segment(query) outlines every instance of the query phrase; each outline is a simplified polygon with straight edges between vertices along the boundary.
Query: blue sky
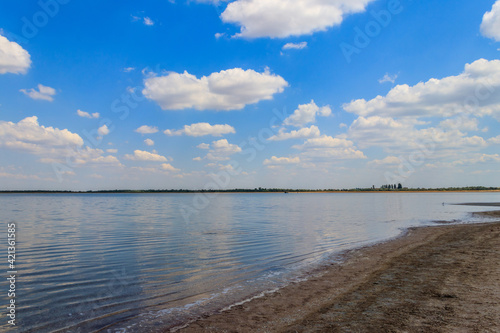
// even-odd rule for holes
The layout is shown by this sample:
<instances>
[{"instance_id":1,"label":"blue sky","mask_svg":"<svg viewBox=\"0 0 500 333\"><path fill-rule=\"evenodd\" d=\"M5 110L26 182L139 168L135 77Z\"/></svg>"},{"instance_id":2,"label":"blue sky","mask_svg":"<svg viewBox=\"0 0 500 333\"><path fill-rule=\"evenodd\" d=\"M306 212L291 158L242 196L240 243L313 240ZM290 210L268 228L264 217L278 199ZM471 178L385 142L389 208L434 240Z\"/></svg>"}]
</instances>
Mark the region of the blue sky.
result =
<instances>
[{"instance_id":1,"label":"blue sky","mask_svg":"<svg viewBox=\"0 0 500 333\"><path fill-rule=\"evenodd\" d=\"M0 189L94 189L235 188L274 187L301 188L352 188L400 182L411 187L465 186L470 185L500 186L500 1L484 0L473 1L349 0L325 1L316 0L152 1L125 1L115 2L63 0L20 1L4 0L0 6Z\"/></svg>"}]
</instances>

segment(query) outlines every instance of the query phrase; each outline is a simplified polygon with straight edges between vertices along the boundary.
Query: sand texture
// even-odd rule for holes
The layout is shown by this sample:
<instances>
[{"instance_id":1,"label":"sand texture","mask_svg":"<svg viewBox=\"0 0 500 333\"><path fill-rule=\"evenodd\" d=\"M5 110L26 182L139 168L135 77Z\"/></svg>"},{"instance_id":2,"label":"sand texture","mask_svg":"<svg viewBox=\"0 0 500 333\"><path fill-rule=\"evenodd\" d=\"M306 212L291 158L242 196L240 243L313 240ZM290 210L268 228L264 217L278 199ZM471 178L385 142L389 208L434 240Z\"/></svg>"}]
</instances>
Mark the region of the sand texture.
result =
<instances>
[{"instance_id":1,"label":"sand texture","mask_svg":"<svg viewBox=\"0 0 500 333\"><path fill-rule=\"evenodd\" d=\"M310 272L314 276L306 281L292 284L275 293L234 307L221 313L201 318L179 332L500 332L500 222L495 223L472 225L451 225L411 229L406 236L374 246L348 252L344 264L333 264L319 272Z\"/></svg>"}]
</instances>

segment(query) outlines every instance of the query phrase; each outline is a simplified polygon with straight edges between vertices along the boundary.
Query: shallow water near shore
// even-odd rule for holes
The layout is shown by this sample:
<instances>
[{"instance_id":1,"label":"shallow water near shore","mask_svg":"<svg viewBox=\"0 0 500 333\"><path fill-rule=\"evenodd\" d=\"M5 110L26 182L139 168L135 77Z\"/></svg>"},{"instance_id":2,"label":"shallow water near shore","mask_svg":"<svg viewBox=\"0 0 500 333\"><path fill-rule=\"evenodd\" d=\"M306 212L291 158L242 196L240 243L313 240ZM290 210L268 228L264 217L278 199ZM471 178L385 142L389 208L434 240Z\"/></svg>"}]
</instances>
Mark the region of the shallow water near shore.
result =
<instances>
[{"instance_id":1,"label":"shallow water near shore","mask_svg":"<svg viewBox=\"0 0 500 333\"><path fill-rule=\"evenodd\" d=\"M17 250L16 265L18 273L16 296L17 332L154 332L166 327L181 325L191 319L285 285L323 263L334 260L341 251L390 239L412 226L436 225L434 221L455 221L467 223L488 221L488 216L470 215L475 211L498 210L498 207L460 206L451 204L470 202L500 202L500 193L262 193L223 194L209 195L204 205L196 194L34 194L0 195L0 206L5 229L8 223L16 223ZM0 331L10 330L6 317L2 316ZM3 280L0 287L7 291L9 286ZM1 297L4 305L8 302L5 291Z\"/></svg>"}]
</instances>

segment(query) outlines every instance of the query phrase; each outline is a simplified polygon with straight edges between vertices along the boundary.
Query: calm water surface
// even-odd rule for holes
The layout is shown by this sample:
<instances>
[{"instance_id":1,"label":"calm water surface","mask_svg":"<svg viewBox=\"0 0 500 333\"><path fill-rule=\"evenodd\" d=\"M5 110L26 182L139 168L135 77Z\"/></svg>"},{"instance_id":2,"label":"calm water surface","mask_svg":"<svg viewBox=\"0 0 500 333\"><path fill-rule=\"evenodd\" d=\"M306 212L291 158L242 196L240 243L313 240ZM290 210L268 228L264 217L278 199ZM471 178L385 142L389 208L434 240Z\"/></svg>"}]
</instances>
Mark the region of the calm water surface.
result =
<instances>
[{"instance_id":1,"label":"calm water surface","mask_svg":"<svg viewBox=\"0 0 500 333\"><path fill-rule=\"evenodd\" d=\"M187 207L200 207L199 196L192 194L100 194L0 195L0 211L6 233L8 223L16 223L18 278L16 282L17 332L156 332L161 327L179 325L197 316L282 286L305 275L307 271L326 261L334 260L340 251L395 237L411 226L431 225L433 220L459 220L465 222L477 222L467 212L490 210L494 208L448 205L463 202L500 202L500 194L491 193L303 194L219 194L211 197L206 207L195 212ZM8 285L2 278L0 300L6 306ZM0 331L11 331L4 313L0 322ZM186 212L192 212L190 219L185 219ZM8 269L5 259L4 276Z\"/></svg>"}]
</instances>

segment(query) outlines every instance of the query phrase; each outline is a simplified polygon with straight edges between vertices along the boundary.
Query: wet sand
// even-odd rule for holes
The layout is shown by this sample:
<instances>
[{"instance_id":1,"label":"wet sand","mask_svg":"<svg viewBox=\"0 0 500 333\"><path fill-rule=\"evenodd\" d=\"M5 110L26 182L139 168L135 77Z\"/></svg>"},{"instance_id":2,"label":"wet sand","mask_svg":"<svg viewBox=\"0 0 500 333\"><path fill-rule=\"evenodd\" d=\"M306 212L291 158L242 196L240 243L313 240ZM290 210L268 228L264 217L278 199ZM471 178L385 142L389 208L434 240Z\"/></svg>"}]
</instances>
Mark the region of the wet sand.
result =
<instances>
[{"instance_id":1,"label":"wet sand","mask_svg":"<svg viewBox=\"0 0 500 333\"><path fill-rule=\"evenodd\" d=\"M464 225L448 225L410 229L405 236L373 246L347 252L345 261L341 264L333 264L317 272L311 272L311 278L306 281L295 283L274 293L231 308L223 312L199 319L178 332L500 332L500 222L486 224ZM500 218L500 212L486 214Z\"/></svg>"}]
</instances>

